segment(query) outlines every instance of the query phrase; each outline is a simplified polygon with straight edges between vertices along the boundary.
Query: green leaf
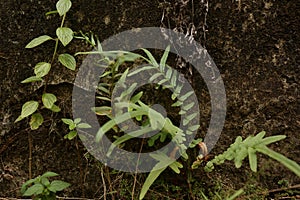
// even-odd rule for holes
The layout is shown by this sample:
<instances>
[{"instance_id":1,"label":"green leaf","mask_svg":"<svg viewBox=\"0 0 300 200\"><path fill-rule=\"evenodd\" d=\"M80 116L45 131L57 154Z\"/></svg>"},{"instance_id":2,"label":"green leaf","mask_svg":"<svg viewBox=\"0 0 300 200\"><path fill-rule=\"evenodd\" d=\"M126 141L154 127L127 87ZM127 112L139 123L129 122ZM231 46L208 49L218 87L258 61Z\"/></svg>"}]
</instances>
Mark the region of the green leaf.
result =
<instances>
[{"instance_id":1,"label":"green leaf","mask_svg":"<svg viewBox=\"0 0 300 200\"><path fill-rule=\"evenodd\" d=\"M168 79L163 79L161 80L156 84L161 85L162 85L170 80Z\"/></svg>"},{"instance_id":2,"label":"green leaf","mask_svg":"<svg viewBox=\"0 0 300 200\"><path fill-rule=\"evenodd\" d=\"M123 85L125 82L127 75L129 71L129 68L127 68L124 72L120 78L118 82L120 85Z\"/></svg>"},{"instance_id":3,"label":"green leaf","mask_svg":"<svg viewBox=\"0 0 300 200\"><path fill-rule=\"evenodd\" d=\"M152 66L141 66L140 68L132 70L128 75L128 77L132 76L139 73L143 71L145 71L150 70L155 68Z\"/></svg>"},{"instance_id":4,"label":"green leaf","mask_svg":"<svg viewBox=\"0 0 300 200\"><path fill-rule=\"evenodd\" d=\"M106 88L100 85L96 88L99 90L107 94L110 94L110 91Z\"/></svg>"},{"instance_id":5,"label":"green leaf","mask_svg":"<svg viewBox=\"0 0 300 200\"><path fill-rule=\"evenodd\" d=\"M51 111L56 112L60 112L61 110L57 105L53 104L53 105L50 109Z\"/></svg>"},{"instance_id":6,"label":"green leaf","mask_svg":"<svg viewBox=\"0 0 300 200\"><path fill-rule=\"evenodd\" d=\"M159 77L165 74L161 73L157 73L153 75L149 80L149 82L152 82Z\"/></svg>"},{"instance_id":7,"label":"green leaf","mask_svg":"<svg viewBox=\"0 0 300 200\"><path fill-rule=\"evenodd\" d=\"M44 93L42 96L42 100L43 104L46 108L51 109L54 104L57 100L56 96L54 94L48 93Z\"/></svg>"},{"instance_id":8,"label":"green leaf","mask_svg":"<svg viewBox=\"0 0 300 200\"><path fill-rule=\"evenodd\" d=\"M98 96L95 98L105 101L109 101L110 103L111 99L110 98L102 96Z\"/></svg>"},{"instance_id":9,"label":"green leaf","mask_svg":"<svg viewBox=\"0 0 300 200\"><path fill-rule=\"evenodd\" d=\"M248 148L249 162L250 168L253 172L257 172L257 157L255 149L254 149L251 147Z\"/></svg>"},{"instance_id":10,"label":"green leaf","mask_svg":"<svg viewBox=\"0 0 300 200\"><path fill-rule=\"evenodd\" d=\"M31 129L34 130L38 129L41 124L42 124L44 120L42 115L40 113L36 113L31 116L30 125Z\"/></svg>"},{"instance_id":11,"label":"green leaf","mask_svg":"<svg viewBox=\"0 0 300 200\"><path fill-rule=\"evenodd\" d=\"M149 145L150 147L154 145L155 141L160 137L161 133L157 133L159 134L156 134L149 139L147 143L148 143L148 147Z\"/></svg>"},{"instance_id":12,"label":"green leaf","mask_svg":"<svg viewBox=\"0 0 300 200\"><path fill-rule=\"evenodd\" d=\"M74 123L77 124L81 122L81 118L76 118L75 120L74 118Z\"/></svg>"},{"instance_id":13,"label":"green leaf","mask_svg":"<svg viewBox=\"0 0 300 200\"><path fill-rule=\"evenodd\" d=\"M192 102L187 105L185 105L181 108L186 111L187 111L191 109L195 104L195 102Z\"/></svg>"},{"instance_id":14,"label":"green leaf","mask_svg":"<svg viewBox=\"0 0 300 200\"><path fill-rule=\"evenodd\" d=\"M49 182L48 178L45 177L41 177L41 181L40 181L44 186L48 187L50 184L50 180Z\"/></svg>"},{"instance_id":15,"label":"green leaf","mask_svg":"<svg viewBox=\"0 0 300 200\"><path fill-rule=\"evenodd\" d=\"M169 81L170 80L173 70L172 68L168 68L168 69L166 73L166 77Z\"/></svg>"},{"instance_id":16,"label":"green leaf","mask_svg":"<svg viewBox=\"0 0 300 200\"><path fill-rule=\"evenodd\" d=\"M58 13L58 11L57 10L53 10L53 11L46 12L45 15L48 16L49 15Z\"/></svg>"},{"instance_id":17,"label":"green leaf","mask_svg":"<svg viewBox=\"0 0 300 200\"><path fill-rule=\"evenodd\" d=\"M132 93L135 89L137 85L137 83L133 83L129 88L121 93L120 97L123 97L128 95Z\"/></svg>"},{"instance_id":18,"label":"green leaf","mask_svg":"<svg viewBox=\"0 0 300 200\"><path fill-rule=\"evenodd\" d=\"M91 126L89 124L85 123L81 123L77 125L78 128L87 129L87 128L91 128Z\"/></svg>"},{"instance_id":19,"label":"green leaf","mask_svg":"<svg viewBox=\"0 0 300 200\"><path fill-rule=\"evenodd\" d=\"M139 198L140 200L144 198L145 194L146 194L150 187L159 176L167 167L162 167L164 168L161 168L157 170L153 170L150 172L143 185L141 191ZM158 162L157 166L159 164Z\"/></svg>"},{"instance_id":20,"label":"green leaf","mask_svg":"<svg viewBox=\"0 0 300 200\"><path fill-rule=\"evenodd\" d=\"M229 197L225 200L234 200L239 196L244 193L244 190L243 189L239 189L239 190L235 192L232 196Z\"/></svg>"},{"instance_id":21,"label":"green leaf","mask_svg":"<svg viewBox=\"0 0 300 200\"><path fill-rule=\"evenodd\" d=\"M37 109L39 105L40 104L36 101L29 101L25 103L22 107L21 115L19 116L15 122L17 122L25 118L26 117L27 117L34 113Z\"/></svg>"},{"instance_id":22,"label":"green leaf","mask_svg":"<svg viewBox=\"0 0 300 200\"><path fill-rule=\"evenodd\" d=\"M42 78L34 76L33 76L31 77L30 77L22 81L21 83L28 83L33 82L42 81Z\"/></svg>"},{"instance_id":23,"label":"green leaf","mask_svg":"<svg viewBox=\"0 0 300 200\"><path fill-rule=\"evenodd\" d=\"M175 88L177 86L176 82L178 78L177 74L178 76L178 74L176 70L172 70L174 71L172 75L171 82L172 86Z\"/></svg>"},{"instance_id":24,"label":"green leaf","mask_svg":"<svg viewBox=\"0 0 300 200\"><path fill-rule=\"evenodd\" d=\"M56 34L58 37L58 38L64 46L65 46L71 42L73 38L73 32L70 28L64 27L59 27L58 29L57 27Z\"/></svg>"},{"instance_id":25,"label":"green leaf","mask_svg":"<svg viewBox=\"0 0 300 200\"><path fill-rule=\"evenodd\" d=\"M180 163L176 161L169 165L169 166L175 173L179 174L180 172L179 168L183 168L183 165Z\"/></svg>"},{"instance_id":26,"label":"green leaf","mask_svg":"<svg viewBox=\"0 0 300 200\"><path fill-rule=\"evenodd\" d=\"M92 108L92 112L93 110L97 115L104 116L111 115L112 111L112 108L108 106L102 106L100 107L96 107Z\"/></svg>"},{"instance_id":27,"label":"green leaf","mask_svg":"<svg viewBox=\"0 0 300 200\"><path fill-rule=\"evenodd\" d=\"M235 157L234 159L235 165L236 168L240 168L242 165L242 161L247 157L248 153L248 151L246 147L242 146L238 151L238 153Z\"/></svg>"},{"instance_id":28,"label":"green leaf","mask_svg":"<svg viewBox=\"0 0 300 200\"><path fill-rule=\"evenodd\" d=\"M59 0L56 5L57 10L60 16L61 16L67 13L68 12L72 5L71 1L69 0Z\"/></svg>"},{"instance_id":29,"label":"green leaf","mask_svg":"<svg viewBox=\"0 0 300 200\"><path fill-rule=\"evenodd\" d=\"M177 85L174 92L173 93L171 97L173 101L174 100L179 96L177 95L179 95L181 90L183 86L182 84L177 84Z\"/></svg>"},{"instance_id":30,"label":"green leaf","mask_svg":"<svg viewBox=\"0 0 300 200\"><path fill-rule=\"evenodd\" d=\"M121 64L125 62L133 62L142 56L140 55L135 53L129 52L127 52L125 53L119 57L118 58L118 59L120 63Z\"/></svg>"},{"instance_id":31,"label":"green leaf","mask_svg":"<svg viewBox=\"0 0 300 200\"><path fill-rule=\"evenodd\" d=\"M300 176L300 166L295 161L291 160L283 155L272 150L265 146L263 147L259 146L261 147L256 147L256 150L276 160L282 164L297 175L299 178Z\"/></svg>"},{"instance_id":32,"label":"green leaf","mask_svg":"<svg viewBox=\"0 0 300 200\"><path fill-rule=\"evenodd\" d=\"M15 123L20 121L24 119L22 116L20 116L13 122Z\"/></svg>"},{"instance_id":33,"label":"green leaf","mask_svg":"<svg viewBox=\"0 0 300 200\"><path fill-rule=\"evenodd\" d=\"M76 68L76 61L74 57L72 55L68 54L60 54L58 58L59 62L67 68L73 70L77 69Z\"/></svg>"},{"instance_id":34,"label":"green leaf","mask_svg":"<svg viewBox=\"0 0 300 200\"><path fill-rule=\"evenodd\" d=\"M48 74L51 68L51 64L49 63L44 62L41 62L37 63L35 67L34 72L37 75L35 76L40 78L43 77Z\"/></svg>"},{"instance_id":35,"label":"green leaf","mask_svg":"<svg viewBox=\"0 0 300 200\"><path fill-rule=\"evenodd\" d=\"M67 124L68 125L73 125L74 123L72 119L62 118L63 123Z\"/></svg>"},{"instance_id":36,"label":"green leaf","mask_svg":"<svg viewBox=\"0 0 300 200\"><path fill-rule=\"evenodd\" d=\"M193 125L195 126L191 126L187 129L190 131L194 131L199 130L197 129L201 126L199 125Z\"/></svg>"},{"instance_id":37,"label":"green leaf","mask_svg":"<svg viewBox=\"0 0 300 200\"><path fill-rule=\"evenodd\" d=\"M160 142L164 142L167 137L168 133L162 132L161 131L160 138Z\"/></svg>"},{"instance_id":38,"label":"green leaf","mask_svg":"<svg viewBox=\"0 0 300 200\"><path fill-rule=\"evenodd\" d=\"M121 115L120 115L113 119L105 123L98 131L96 135L96 142L99 142L102 138L105 133L111 129L117 124L119 124L127 120L135 117L138 116L142 115L146 115L147 113L148 112L142 110L140 111L133 111L129 113L125 113Z\"/></svg>"},{"instance_id":39,"label":"green leaf","mask_svg":"<svg viewBox=\"0 0 300 200\"><path fill-rule=\"evenodd\" d=\"M137 131L130 132L130 134L127 134L122 136L115 140L111 146L110 147L107 153L107 156L111 156L110 155L115 147L121 144L130 139L138 137L147 133L148 133L153 130L152 128L147 126L148 127L144 127L141 129L135 130Z\"/></svg>"},{"instance_id":40,"label":"green leaf","mask_svg":"<svg viewBox=\"0 0 300 200\"><path fill-rule=\"evenodd\" d=\"M263 139L261 141L259 144L259 145L263 145L263 146L279 141L286 138L286 135L277 135L275 136L270 136Z\"/></svg>"},{"instance_id":41,"label":"green leaf","mask_svg":"<svg viewBox=\"0 0 300 200\"><path fill-rule=\"evenodd\" d=\"M72 140L73 139L77 136L77 131L73 130L71 131L66 135L63 137L66 139Z\"/></svg>"},{"instance_id":42,"label":"green leaf","mask_svg":"<svg viewBox=\"0 0 300 200\"><path fill-rule=\"evenodd\" d=\"M24 193L23 196L31 196L37 194L41 194L43 192L44 188L44 186L42 184L38 183L35 184L27 189Z\"/></svg>"},{"instance_id":43,"label":"green leaf","mask_svg":"<svg viewBox=\"0 0 300 200\"><path fill-rule=\"evenodd\" d=\"M35 182L36 180L36 178L32 179L31 179L27 181L23 184L22 184L20 192L22 193L20 194L24 194L24 193L26 190L27 186Z\"/></svg>"},{"instance_id":44,"label":"green leaf","mask_svg":"<svg viewBox=\"0 0 300 200\"><path fill-rule=\"evenodd\" d=\"M165 50L163 55L160 61L160 66L162 72L164 68L165 67L168 56L170 50L170 46L167 46L166 50Z\"/></svg>"},{"instance_id":45,"label":"green leaf","mask_svg":"<svg viewBox=\"0 0 300 200\"><path fill-rule=\"evenodd\" d=\"M164 127L165 119L161 114L153 109L149 109L148 116L150 121L151 127L155 130L160 130Z\"/></svg>"},{"instance_id":46,"label":"green leaf","mask_svg":"<svg viewBox=\"0 0 300 200\"><path fill-rule=\"evenodd\" d=\"M188 116L184 119L183 120L183 125L185 126L192 120L196 117L197 117L198 113L194 113Z\"/></svg>"},{"instance_id":47,"label":"green leaf","mask_svg":"<svg viewBox=\"0 0 300 200\"><path fill-rule=\"evenodd\" d=\"M182 105L183 103L183 102L179 100L177 101L170 106L174 107L177 107Z\"/></svg>"},{"instance_id":48,"label":"green leaf","mask_svg":"<svg viewBox=\"0 0 300 200\"><path fill-rule=\"evenodd\" d=\"M180 102L181 101L184 101L194 93L194 91L191 91L189 92L184 95L179 97Z\"/></svg>"},{"instance_id":49,"label":"green leaf","mask_svg":"<svg viewBox=\"0 0 300 200\"><path fill-rule=\"evenodd\" d=\"M70 186L70 184L66 182L58 180L53 180L55 181L51 182L50 186L48 188L49 190L55 193L58 191L61 191Z\"/></svg>"},{"instance_id":50,"label":"green leaf","mask_svg":"<svg viewBox=\"0 0 300 200\"><path fill-rule=\"evenodd\" d=\"M37 46L45 42L46 41L53 39L53 38L47 35L42 35L44 36L40 36L36 38L35 38L27 44L25 48L32 48Z\"/></svg>"},{"instance_id":51,"label":"green leaf","mask_svg":"<svg viewBox=\"0 0 300 200\"><path fill-rule=\"evenodd\" d=\"M153 56L150 52L151 51L146 50L148 49L143 49L142 47L142 49L147 55L150 60L147 61L153 65L153 66L158 67L158 63L157 62Z\"/></svg>"},{"instance_id":52,"label":"green leaf","mask_svg":"<svg viewBox=\"0 0 300 200\"><path fill-rule=\"evenodd\" d=\"M54 172L46 172L42 175L40 176L42 177L46 177L44 178L49 177L54 177L60 175Z\"/></svg>"},{"instance_id":53,"label":"green leaf","mask_svg":"<svg viewBox=\"0 0 300 200\"><path fill-rule=\"evenodd\" d=\"M140 92L134 96L132 97L130 101L135 104L136 103L139 101L143 94L143 91Z\"/></svg>"},{"instance_id":54,"label":"green leaf","mask_svg":"<svg viewBox=\"0 0 300 200\"><path fill-rule=\"evenodd\" d=\"M203 141L203 139L201 138L197 139L195 139L190 143L189 148L193 148L197 146L199 143Z\"/></svg>"}]
</instances>

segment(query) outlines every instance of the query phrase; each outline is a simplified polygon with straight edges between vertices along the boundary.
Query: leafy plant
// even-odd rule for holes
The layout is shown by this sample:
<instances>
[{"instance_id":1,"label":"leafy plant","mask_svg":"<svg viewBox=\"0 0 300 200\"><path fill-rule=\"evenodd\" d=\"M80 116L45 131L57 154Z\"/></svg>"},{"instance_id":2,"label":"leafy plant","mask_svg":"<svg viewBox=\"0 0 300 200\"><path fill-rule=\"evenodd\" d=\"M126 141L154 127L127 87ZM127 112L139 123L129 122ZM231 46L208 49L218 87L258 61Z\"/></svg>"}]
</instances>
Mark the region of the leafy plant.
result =
<instances>
[{"instance_id":1,"label":"leafy plant","mask_svg":"<svg viewBox=\"0 0 300 200\"><path fill-rule=\"evenodd\" d=\"M194 148L203 143L201 138L195 139L188 146L184 143L189 135L198 130L199 125L189 125L192 121L196 119L199 113L193 109L195 104L191 98L194 91L182 92L183 84L179 80L179 74L167 64L170 48L168 46L158 62L148 49L141 49L146 56L140 54L124 51L103 51L100 42L94 38L93 34L89 36L81 32L81 36L74 36L73 30L64 26L66 15L72 5L71 0L59 0L56 5L56 11L49 11L46 15L58 13L62 18L61 25L56 30L56 39L44 34L27 43L26 48L34 48L48 41L54 41L55 45L51 59L37 63L34 68L34 75L22 81L22 83L43 82L45 89L40 101L31 100L23 104L21 113L15 123L31 116L30 125L32 130L38 129L45 119L38 111L39 106L55 112L60 112L60 108L56 105L57 97L53 94L46 91L49 73L55 60L67 68L74 71L76 67L76 59L68 53L58 54L58 46L60 42L65 47L75 38L84 40L97 50L90 52L79 52L74 55L85 54L98 54L102 57L99 67L107 69L101 76L96 98L105 103L101 106L92 108L97 115L109 117L107 121L101 126L96 135L96 141L100 142L103 136L109 132L113 132L115 140L107 152L107 156L110 156L116 146L125 145L128 140L144 135L152 131L160 131L148 139L147 143L150 148L159 142L163 142L169 137L177 146L164 152L153 153L149 155L158 162L148 175L141 189L139 199L143 199L151 186L161 173L169 167L177 174L184 165L175 159L175 153L180 152L183 162L189 158L186 152L187 148ZM300 168L297 163L278 153L268 148L267 145L284 139L284 135L265 137L265 131L254 136L250 136L244 140L239 136L231 146L223 153L217 156L206 164L205 171L209 172L213 171L215 165L219 165L228 160L233 160L237 168L242 167L242 161L248 157L251 170L257 172L257 152L265 154L281 163L300 177ZM162 115L151 107L152 105L143 101L144 90L133 96L137 83L126 84L126 80L133 77L139 73L145 71L150 74L149 82L155 81L158 85L154 88L173 91L170 97L173 108L180 108L178 115L182 117L183 128L179 128L171 119ZM55 193L64 189L71 184L57 180L50 182L47 178L59 175L53 172L47 172L42 175L23 183L21 190L22 196L31 196L35 199L55 199ZM62 121L69 126L69 133L63 137L71 140L77 136L76 128L91 128L89 124L81 122L80 118L72 120L63 117ZM139 129L126 134L118 125L132 119L142 126ZM143 67L130 71L134 64L125 67L121 66L138 61L144 63ZM198 168L206 155L199 155L192 168ZM112 93L116 86L123 90L118 97L112 99ZM227 199L234 199L244 191L240 189ZM112 107L106 103L113 103L117 111L114 116ZM203 198L207 198L203 193Z\"/></svg>"},{"instance_id":2,"label":"leafy plant","mask_svg":"<svg viewBox=\"0 0 300 200\"><path fill-rule=\"evenodd\" d=\"M173 92L170 99L177 101L171 106L175 107L182 106L188 99L192 93L192 91L180 96L182 85L177 82L179 76L166 64L169 48L168 46L161 59L160 63L157 62L152 54L146 49L142 49L148 58L128 52L113 51L107 52L100 50L93 52L84 52L87 54L91 53L93 54L97 53L104 56L108 63L117 63L110 60L109 57L118 58L117 55L130 56L129 62L132 58L141 59L147 63L145 66L132 72L128 69L120 75L119 73L114 79L119 78L118 83L126 88L118 97L114 99L114 105L119 108L120 113L114 117L112 115L112 108L109 106L105 106L94 108L95 114L108 116L111 119L103 125L96 134L96 141L100 141L104 134L111 130L118 132L122 130L116 129L117 125L130 119L134 119L140 122L146 116L147 121L142 123L142 128L133 132L119 136L115 136L115 140L108 151L106 156L109 156L115 147L122 144L135 137L141 136L153 130L160 130L160 132L149 139L148 145L153 146L156 140L160 138L161 143L168 137L172 138L180 148L174 150L181 152L184 159L188 159L188 155L185 152L187 148L194 148L198 144L202 143L201 138L193 141L189 147L184 145L185 137L189 135L194 131L198 129L198 125L189 127L184 131L173 124L172 120L164 117L159 113L152 109L150 105L145 104L141 99L143 91L129 99L135 87L134 82L127 86L125 82L126 78L133 76L138 73L144 71L152 72L150 81L158 79L159 84L164 83L163 89L170 88ZM266 145L276 142L285 138L287 136L281 135L268 137L264 138L265 133L264 131L254 136L250 136L244 140L239 136L229 149L222 154L217 156L206 164L205 169L208 172L213 170L215 164L222 164L226 160L234 160L236 168L241 167L243 160L248 156L251 170L257 172L257 157L256 152L261 152L280 162L299 176L300 168L298 164L282 155L266 147ZM183 168L182 164L174 159L171 153L168 155L162 152L157 154L149 154L159 162L156 165L149 174L142 187L139 198L142 200L152 184L168 166L176 173L180 173L179 168ZM105 94L107 96L100 96L99 99L110 101L111 89L115 84L101 83L99 89L101 94ZM183 124L185 126L196 117L197 113L193 113L183 117ZM193 107L193 103L183 106L178 114L183 115ZM111 69L102 76L107 78L106 80L113 80L112 75L115 68L109 68ZM199 167L203 160L204 155L200 155L197 161L193 163L192 169ZM239 191L228 199L234 199L243 192ZM117 68L123 63L118 61ZM106 85L106 88L101 87ZM126 112L123 112L125 108Z\"/></svg>"},{"instance_id":3,"label":"leafy plant","mask_svg":"<svg viewBox=\"0 0 300 200\"><path fill-rule=\"evenodd\" d=\"M29 196L33 198L35 200L55 200L56 198L56 193L63 190L68 187L70 186L70 184L66 182L59 180L55 180L50 182L48 178L58 176L58 174L53 172L47 172L42 175L35 178L27 181L23 184L21 188L21 192L22 196Z\"/></svg>"},{"instance_id":4,"label":"leafy plant","mask_svg":"<svg viewBox=\"0 0 300 200\"><path fill-rule=\"evenodd\" d=\"M46 88L48 79L47 76L49 73L57 55L58 45L60 41L64 46L69 44L73 39L73 31L69 28L64 26L66 15L72 5L71 0L59 0L56 5L56 11L49 12L46 14L51 14L58 13L62 18L61 25L56 30L56 34L57 38L53 38L47 35L43 35L33 39L26 46L28 49L36 47L42 44L47 41L54 41L55 43L54 50L50 61L45 61L39 62L35 65L34 70L35 75L25 79L22 83L42 82L45 86L44 94L42 96L42 107L50 110L54 112L60 112L61 109L55 104L57 100L56 95L46 92ZM30 126L32 130L38 129L41 124L43 123L44 119L40 113L36 112L41 104L37 101L32 100L25 103L22 107L21 115L14 121L17 122L22 120L27 117L31 116L30 122ZM58 55L58 61L64 66L69 69L74 71L76 67L76 61L74 57L69 54L66 53Z\"/></svg>"},{"instance_id":5,"label":"leafy plant","mask_svg":"<svg viewBox=\"0 0 300 200\"><path fill-rule=\"evenodd\" d=\"M218 165L222 164L226 160L233 160L236 168L240 168L242 166L242 162L248 155L249 164L252 171L257 172L257 157L256 153L259 152L264 154L276 160L300 177L300 166L296 162L289 159L281 154L274 151L268 148L267 145L276 142L285 138L285 135L270 136L263 138L267 132L263 131L255 136L250 136L243 140L241 136L238 136L233 144L223 153L217 156L212 160L207 163L204 169L208 172L211 172L214 168L214 164Z\"/></svg>"},{"instance_id":6,"label":"leafy plant","mask_svg":"<svg viewBox=\"0 0 300 200\"><path fill-rule=\"evenodd\" d=\"M157 178L161 172L165 170L168 166L177 173L181 173L179 169L183 167L182 164L175 160L175 155L178 150L186 160L188 156L185 152L188 147L184 144L187 135L191 134L199 128L200 125L188 126L199 114L192 109L196 102L189 100L194 91L190 91L185 94L180 94L184 84L178 81L179 77L178 73L169 66L166 63L170 47L167 47L159 63L147 49L142 49L147 56L147 58L141 55L129 52L121 51L103 51L98 43L99 48L95 51L91 52L80 52L76 54L98 54L104 57L105 66L108 70L101 76L105 82L100 82L98 89L100 95L96 98L106 101L112 101L111 94L117 82L118 86L123 89L119 96L115 97L113 101L115 107L118 112L113 118L112 113L112 107L108 106L94 107L95 114L107 116L110 120L101 126L96 136L96 141L99 142L108 131L113 130L117 133L123 132L116 127L130 119L135 119L142 125L141 129L119 136L115 136L116 139L108 150L107 156L110 156L115 147L120 145L133 138L141 136L155 130L160 132L151 137L148 142L148 146L153 146L157 139L160 139L160 142L164 142L166 138L170 138L179 146L174 149L169 149L171 156L167 156L165 153L149 154L159 162L152 170L148 176L144 184L140 194L140 199L142 199L152 184ZM135 75L146 70L151 75L149 79L150 82L156 81L158 85L163 85L159 88L165 89L169 89L173 92L169 99L176 102L171 106L181 108L178 114L184 116L183 121L183 126L188 127L185 131L174 125L171 119L163 116L158 112L142 101L143 91L130 98L137 84L138 83L130 83L130 85L126 85L126 79ZM118 72L120 67L124 62L132 62L137 60L139 59L147 63L142 67L131 72L128 67L123 73ZM192 102L183 107L184 102ZM202 141L197 139L196 142ZM197 146L194 143L193 147Z\"/></svg>"},{"instance_id":7,"label":"leafy plant","mask_svg":"<svg viewBox=\"0 0 300 200\"><path fill-rule=\"evenodd\" d=\"M69 131L70 129L69 133L64 136L65 139L69 139L70 140L74 139L77 135L77 131L74 129L79 128L84 129L91 128L91 126L89 124L85 123L81 123L80 124L81 120L80 118L73 119L75 120L64 118L62 118L62 120L65 124L69 125Z\"/></svg>"}]
</instances>

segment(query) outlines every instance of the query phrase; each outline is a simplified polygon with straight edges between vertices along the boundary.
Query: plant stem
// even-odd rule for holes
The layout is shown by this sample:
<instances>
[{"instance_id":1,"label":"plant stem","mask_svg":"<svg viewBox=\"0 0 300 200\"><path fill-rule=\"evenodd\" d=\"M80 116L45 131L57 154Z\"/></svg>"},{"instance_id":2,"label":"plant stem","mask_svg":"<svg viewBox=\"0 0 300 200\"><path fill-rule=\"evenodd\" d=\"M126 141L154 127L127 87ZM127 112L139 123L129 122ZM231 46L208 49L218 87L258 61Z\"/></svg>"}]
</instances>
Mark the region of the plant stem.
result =
<instances>
[{"instance_id":1,"label":"plant stem","mask_svg":"<svg viewBox=\"0 0 300 200\"><path fill-rule=\"evenodd\" d=\"M104 177L103 173L104 175L103 167L102 165L101 170L101 177L103 185L104 195L103 193L104 200L106 200L106 194L107 192L106 185Z\"/></svg>"},{"instance_id":2,"label":"plant stem","mask_svg":"<svg viewBox=\"0 0 300 200\"><path fill-rule=\"evenodd\" d=\"M66 14L64 14L62 19L61 26L59 27L63 27L66 16Z\"/></svg>"},{"instance_id":3,"label":"plant stem","mask_svg":"<svg viewBox=\"0 0 300 200\"><path fill-rule=\"evenodd\" d=\"M112 193L114 193L113 190L112 182L110 176L109 168L106 166L104 166L105 172L106 177L109 185L109 190L111 194L111 199L114 200L115 200L114 194Z\"/></svg>"},{"instance_id":4,"label":"plant stem","mask_svg":"<svg viewBox=\"0 0 300 200\"><path fill-rule=\"evenodd\" d=\"M55 40L55 45L51 61L50 64L52 68L52 65L55 59L55 57L57 53L58 46L59 40L57 37ZM46 93L46 89L48 84L49 77L49 73L45 78L45 84L43 93ZM60 27L62 28L64 24L66 16L66 14L64 14L62 19Z\"/></svg>"},{"instance_id":5,"label":"plant stem","mask_svg":"<svg viewBox=\"0 0 300 200\"><path fill-rule=\"evenodd\" d=\"M134 196L135 190L137 179L138 170L138 166L140 158L140 157L142 150L144 142L144 137L143 137L141 145L139 152L139 153L138 157L135 171L134 182L132 190L132 200L134 200Z\"/></svg>"},{"instance_id":6,"label":"plant stem","mask_svg":"<svg viewBox=\"0 0 300 200\"><path fill-rule=\"evenodd\" d=\"M82 161L80 155L79 142L78 144L77 136L75 140L75 145L77 150L77 154L78 164L80 172L80 185L82 193L82 197L86 196L85 195L84 182L84 181L82 165Z\"/></svg>"},{"instance_id":7,"label":"plant stem","mask_svg":"<svg viewBox=\"0 0 300 200\"><path fill-rule=\"evenodd\" d=\"M29 179L32 179L32 136L29 130L28 134L28 138L29 150L29 160L28 167L29 169L28 168L29 172Z\"/></svg>"}]
</instances>

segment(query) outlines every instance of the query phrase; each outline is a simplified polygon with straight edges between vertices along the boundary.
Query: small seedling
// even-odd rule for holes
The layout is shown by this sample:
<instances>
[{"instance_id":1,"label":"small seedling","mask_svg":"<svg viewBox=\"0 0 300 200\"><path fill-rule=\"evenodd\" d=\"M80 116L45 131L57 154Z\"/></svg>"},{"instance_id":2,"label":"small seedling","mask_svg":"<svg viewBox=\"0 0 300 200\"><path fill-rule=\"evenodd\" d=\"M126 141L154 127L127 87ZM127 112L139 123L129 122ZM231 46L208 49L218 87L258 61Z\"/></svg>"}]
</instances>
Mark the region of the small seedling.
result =
<instances>
[{"instance_id":1,"label":"small seedling","mask_svg":"<svg viewBox=\"0 0 300 200\"><path fill-rule=\"evenodd\" d=\"M56 193L63 190L68 187L70 186L70 184L66 182L59 180L55 180L51 182L50 182L48 178L58 176L58 174L53 172L47 172L42 175L35 178L29 180L24 183L21 188L21 192L22 196L28 196L32 197L33 200L55 200L56 198Z\"/></svg>"},{"instance_id":2,"label":"small seedling","mask_svg":"<svg viewBox=\"0 0 300 200\"><path fill-rule=\"evenodd\" d=\"M84 129L91 128L91 126L89 124L85 123L81 123L80 124L81 120L80 118L76 118L75 120L64 118L62 118L62 120L65 124L69 125L69 130L70 130L68 134L65 135L64 138L67 139L71 140L75 138L78 134L76 130L74 129L79 128Z\"/></svg>"}]
</instances>

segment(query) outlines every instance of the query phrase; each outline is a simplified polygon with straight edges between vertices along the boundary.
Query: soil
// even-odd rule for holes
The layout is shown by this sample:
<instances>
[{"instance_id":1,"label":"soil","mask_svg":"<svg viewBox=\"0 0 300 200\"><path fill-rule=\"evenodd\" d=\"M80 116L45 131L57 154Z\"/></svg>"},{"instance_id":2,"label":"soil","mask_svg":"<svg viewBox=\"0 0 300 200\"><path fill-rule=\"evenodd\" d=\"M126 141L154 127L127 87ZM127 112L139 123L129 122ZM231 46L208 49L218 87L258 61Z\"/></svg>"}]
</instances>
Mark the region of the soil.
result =
<instances>
[{"instance_id":1,"label":"soil","mask_svg":"<svg viewBox=\"0 0 300 200\"><path fill-rule=\"evenodd\" d=\"M32 99L38 99L44 88L34 84L21 84L20 82L33 74L33 68L37 62L51 59L54 44L49 42L30 50L24 48L29 41L38 36L45 34L55 37L55 31L61 20L55 15L45 16L45 13L55 9L56 0L31 1L12 0L1 1L0 36L0 79L2 83L0 87L1 110L0 119L0 197L13 198L20 197L19 188L29 177L29 148L28 137L32 136L32 176L34 177L48 171L53 171L60 174L59 178L73 185L57 195L61 196L93 198L101 198L104 190L103 179L109 186L107 192L116 190L115 199L130 199L133 182L133 175L114 171L97 162L87 153L80 140L67 141L62 137L69 131L59 120L63 117L70 117L72 85L75 75L57 64L53 65L53 71L60 76L51 73L47 91L57 94L62 112L55 114L44 112L44 116L48 116L40 129L31 131L27 120L17 123L13 123L19 114L23 103ZM300 118L299 111L300 37L299 33L300 15L300 4L298 0L286 1L231 1L211 0L209 4L209 12L207 18L208 30L205 43L208 51L219 69L226 87L227 103L227 117L221 137L210 155L221 153L240 135L244 138L265 130L268 136L282 134L288 137L284 140L269 146L300 164L300 140L299 136ZM136 27L159 27L162 14L162 9L158 1L94 0L79 0L73 2L73 6L67 17L66 25L74 30L95 33L102 40L117 33ZM278 182L286 182L286 186L300 185L300 178L278 163L264 156L259 156L259 173L252 173L247 165L235 170L234 164L229 162L217 167L214 173L208 174L201 169L192 172L194 181L193 190L199 193L200 189L208 195L213 191L232 191L245 187L248 193L242 199L251 199L251 195L259 194L260 199L276 197L276 193L266 191L282 187ZM189 198L186 174L177 175L170 171L165 171L146 198L185 199ZM64 51L74 53L88 48L85 43L77 41L65 48L61 48L60 53ZM210 112L208 107L201 114L202 119L200 133L204 134L207 129ZM209 102L209 94L204 90L198 94L204 108ZM299 187L288 192L278 192L287 197L300 197ZM138 193L145 176L139 174L136 194ZM192 77L194 86L201 88L201 81L197 82L198 77ZM107 176L100 178L109 170L111 174L111 180ZM83 59L79 56L79 63Z\"/></svg>"}]
</instances>

